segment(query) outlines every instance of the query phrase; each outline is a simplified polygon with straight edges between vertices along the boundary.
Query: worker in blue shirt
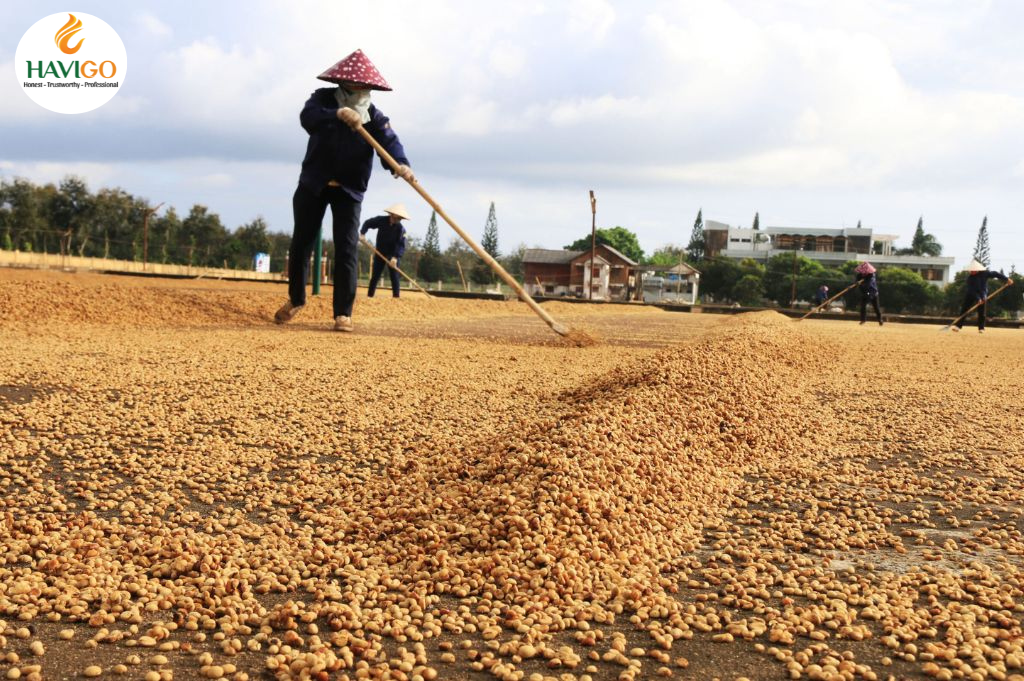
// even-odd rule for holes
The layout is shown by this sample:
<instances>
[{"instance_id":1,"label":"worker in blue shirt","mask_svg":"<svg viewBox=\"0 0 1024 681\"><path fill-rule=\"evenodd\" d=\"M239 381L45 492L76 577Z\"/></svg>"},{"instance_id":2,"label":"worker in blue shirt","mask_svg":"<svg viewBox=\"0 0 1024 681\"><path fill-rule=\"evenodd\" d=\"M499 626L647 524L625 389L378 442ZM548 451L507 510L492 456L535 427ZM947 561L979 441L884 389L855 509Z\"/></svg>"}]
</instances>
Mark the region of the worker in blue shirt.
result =
<instances>
[{"instance_id":1,"label":"worker in blue shirt","mask_svg":"<svg viewBox=\"0 0 1024 681\"><path fill-rule=\"evenodd\" d=\"M1003 282L1012 281L1002 273L988 270L986 266L974 258L965 269L969 272L966 281L966 290L960 313L961 317L952 330L957 332L963 327L964 321L963 315L973 306L981 302L977 309L978 317L978 326L979 332L984 332L986 319L988 291L988 280L992 278L998 279Z\"/></svg>"},{"instance_id":2,"label":"worker in blue shirt","mask_svg":"<svg viewBox=\"0 0 1024 681\"><path fill-rule=\"evenodd\" d=\"M386 265L388 269L394 298L400 298L399 262L406 248L406 232L401 220L410 218L403 204L397 203L384 210L387 216L376 216L365 221L359 233L363 236L371 229L377 229L376 248L387 260L374 253L373 258L367 296L372 298Z\"/></svg>"},{"instance_id":3,"label":"worker in blue shirt","mask_svg":"<svg viewBox=\"0 0 1024 681\"><path fill-rule=\"evenodd\" d=\"M860 325L866 323L867 306L870 302L873 307L879 326L884 325L879 303L879 292L876 273L876 268L866 261L859 264L855 269L856 279L861 296L860 307Z\"/></svg>"},{"instance_id":4,"label":"worker in blue shirt","mask_svg":"<svg viewBox=\"0 0 1024 681\"><path fill-rule=\"evenodd\" d=\"M362 50L357 50L317 77L338 86L315 90L300 113L300 123L310 136L293 200L294 227L289 253L289 301L275 313L275 322L280 323L290 322L305 304L307 264L320 229L327 206L331 206L335 251L333 305L334 331L353 331L352 314L357 282L357 252L361 205L372 170L374 150L356 130L361 126L401 165L397 175L410 181L415 180L403 147L389 120L370 100L370 90L392 90Z\"/></svg>"}]
</instances>

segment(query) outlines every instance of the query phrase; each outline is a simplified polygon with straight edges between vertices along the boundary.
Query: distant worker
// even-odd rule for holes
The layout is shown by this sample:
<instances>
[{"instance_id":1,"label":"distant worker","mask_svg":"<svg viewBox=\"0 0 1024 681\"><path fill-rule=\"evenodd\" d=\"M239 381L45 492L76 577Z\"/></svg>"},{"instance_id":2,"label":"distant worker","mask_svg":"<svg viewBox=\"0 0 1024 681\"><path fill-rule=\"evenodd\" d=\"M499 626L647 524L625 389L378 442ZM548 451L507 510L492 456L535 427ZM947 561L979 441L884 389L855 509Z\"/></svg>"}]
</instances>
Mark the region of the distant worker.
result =
<instances>
[{"instance_id":1,"label":"distant worker","mask_svg":"<svg viewBox=\"0 0 1024 681\"><path fill-rule=\"evenodd\" d=\"M819 306L825 303L828 298L829 289L827 285L821 285L816 292L813 299L815 306Z\"/></svg>"},{"instance_id":2,"label":"distant worker","mask_svg":"<svg viewBox=\"0 0 1024 681\"><path fill-rule=\"evenodd\" d=\"M335 251L333 310L335 331L353 331L352 314L357 282L357 252L361 205L372 170L374 150L356 130L361 126L401 165L397 175L411 182L415 179L402 145L389 120L370 100L370 91L392 89L361 50L357 50L318 76L320 80L335 83L338 87L317 89L310 97L301 111L300 123L310 136L293 202L294 227L290 248L289 273L289 301L276 312L274 321L281 323L290 322L305 304L307 265L327 207L331 206Z\"/></svg>"},{"instance_id":3,"label":"distant worker","mask_svg":"<svg viewBox=\"0 0 1024 681\"><path fill-rule=\"evenodd\" d=\"M864 324L866 320L867 306L870 301L872 305L879 325L883 326L883 321L879 303L879 292L876 274L876 269L867 261L861 263L855 268L856 278L861 295L860 308L860 324Z\"/></svg>"},{"instance_id":4,"label":"distant worker","mask_svg":"<svg viewBox=\"0 0 1024 681\"><path fill-rule=\"evenodd\" d=\"M977 308L979 333L984 332L987 312L988 286L988 280L992 278L998 279L1004 283L1013 281L1002 273L988 270L986 266L975 258L965 268L967 272L965 297L960 312L961 317L956 323L952 330L959 331L963 326L965 313L973 306L980 303Z\"/></svg>"},{"instance_id":5,"label":"distant worker","mask_svg":"<svg viewBox=\"0 0 1024 681\"><path fill-rule=\"evenodd\" d=\"M377 229L376 249L388 259L387 262L377 254L373 254L370 280L367 296L372 298L382 275L384 267L388 266L393 295L394 299L400 297L400 282L398 270L399 262L405 251L406 245L406 231L400 220L411 219L402 203L396 203L385 210L386 216L373 217L364 222L359 234L365 236L368 230Z\"/></svg>"}]
</instances>

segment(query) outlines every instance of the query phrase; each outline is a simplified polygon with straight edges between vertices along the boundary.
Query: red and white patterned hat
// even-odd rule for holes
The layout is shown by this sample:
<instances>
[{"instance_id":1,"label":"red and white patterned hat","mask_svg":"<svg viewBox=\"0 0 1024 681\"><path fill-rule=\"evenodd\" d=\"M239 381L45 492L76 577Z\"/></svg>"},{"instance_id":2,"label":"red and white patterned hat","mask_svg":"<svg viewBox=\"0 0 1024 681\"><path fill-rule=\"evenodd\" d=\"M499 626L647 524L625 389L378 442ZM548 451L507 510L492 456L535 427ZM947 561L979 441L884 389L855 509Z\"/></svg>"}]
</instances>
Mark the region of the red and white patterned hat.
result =
<instances>
[{"instance_id":1,"label":"red and white patterned hat","mask_svg":"<svg viewBox=\"0 0 1024 681\"><path fill-rule=\"evenodd\" d=\"M855 272L865 275L875 273L876 269L868 262L864 261L855 268Z\"/></svg>"},{"instance_id":2,"label":"red and white patterned hat","mask_svg":"<svg viewBox=\"0 0 1024 681\"><path fill-rule=\"evenodd\" d=\"M347 82L362 84L372 89L378 90L391 91L392 89L369 59L362 51L358 49L323 72L316 78L329 82L340 84Z\"/></svg>"}]
</instances>

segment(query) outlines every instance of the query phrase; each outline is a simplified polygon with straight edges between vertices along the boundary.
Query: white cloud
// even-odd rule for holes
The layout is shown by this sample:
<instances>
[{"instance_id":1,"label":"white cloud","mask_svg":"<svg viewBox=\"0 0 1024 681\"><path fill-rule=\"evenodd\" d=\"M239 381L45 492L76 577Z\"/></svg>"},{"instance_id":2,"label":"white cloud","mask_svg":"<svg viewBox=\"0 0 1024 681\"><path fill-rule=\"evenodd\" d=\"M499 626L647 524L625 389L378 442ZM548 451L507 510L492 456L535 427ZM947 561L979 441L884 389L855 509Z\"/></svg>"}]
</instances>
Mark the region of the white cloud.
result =
<instances>
[{"instance_id":1,"label":"white cloud","mask_svg":"<svg viewBox=\"0 0 1024 681\"><path fill-rule=\"evenodd\" d=\"M531 117L546 118L555 126L566 127L588 122L597 121L605 123L610 127L628 124L645 115L646 102L637 97L620 98L609 95L604 95L599 97L556 100L541 107L530 108Z\"/></svg>"},{"instance_id":2,"label":"white cloud","mask_svg":"<svg viewBox=\"0 0 1024 681\"><path fill-rule=\"evenodd\" d=\"M280 212L283 225L305 139L296 115L324 68L357 47L363 48L395 88L394 93L374 93L374 100L393 120L421 177L443 171L441 198L457 205L464 197L469 215L492 193L522 206L498 206L500 217L515 215L526 242L541 242L566 220L575 220L581 194L598 189L606 219L637 225L668 223L658 212L676 204L742 213L780 219L903 225L925 212L927 226L950 243L984 211L1008 224L1023 209L1018 188L1024 173L1024 56L1017 48L1024 8L981 0L866 0L854 3L823 3L818 0L589 0L474 3L463 0L363 4L256 0L242 21L229 21L223 7L162 5L158 16L136 18L146 42L135 49L129 87L90 119L49 116L0 78L0 149L12 149L27 134L50 140L70 124L116 120L121 128L103 143L136 159L149 138L166 154L217 156L206 161L146 165L128 161L111 181L176 191L226 211ZM394 192L376 171L367 201ZM284 158L290 152L294 162L268 166L237 161L243 158ZM28 9L7 23L31 23ZM12 45L19 37L0 27ZM158 183L149 172L167 173Z\"/></svg>"},{"instance_id":3,"label":"white cloud","mask_svg":"<svg viewBox=\"0 0 1024 681\"><path fill-rule=\"evenodd\" d=\"M173 29L153 14L149 12L144 12L136 15L136 21L143 31L150 36L160 38L165 38L170 37L173 33Z\"/></svg>"},{"instance_id":4,"label":"white cloud","mask_svg":"<svg viewBox=\"0 0 1024 681\"><path fill-rule=\"evenodd\" d=\"M474 95L465 95L457 100L452 108L452 115L446 119L444 131L460 136L482 136L495 131L498 126L498 107L495 102L482 99Z\"/></svg>"},{"instance_id":5,"label":"white cloud","mask_svg":"<svg viewBox=\"0 0 1024 681\"><path fill-rule=\"evenodd\" d=\"M0 162L0 166L4 171L4 176L24 178L39 184L58 183L65 177L71 175L85 179L90 188L94 190L110 183L118 176L120 169L119 164L86 162L22 162L5 160Z\"/></svg>"},{"instance_id":6,"label":"white cloud","mask_svg":"<svg viewBox=\"0 0 1024 681\"><path fill-rule=\"evenodd\" d=\"M571 0L568 5L568 30L571 35L579 36L596 43L603 41L615 23L617 15L613 5L605 0Z\"/></svg>"},{"instance_id":7,"label":"white cloud","mask_svg":"<svg viewBox=\"0 0 1024 681\"><path fill-rule=\"evenodd\" d=\"M491 50L488 62L492 70L496 75L507 78L522 75L526 63L526 56L524 51L520 46L508 41L502 41Z\"/></svg>"}]
</instances>

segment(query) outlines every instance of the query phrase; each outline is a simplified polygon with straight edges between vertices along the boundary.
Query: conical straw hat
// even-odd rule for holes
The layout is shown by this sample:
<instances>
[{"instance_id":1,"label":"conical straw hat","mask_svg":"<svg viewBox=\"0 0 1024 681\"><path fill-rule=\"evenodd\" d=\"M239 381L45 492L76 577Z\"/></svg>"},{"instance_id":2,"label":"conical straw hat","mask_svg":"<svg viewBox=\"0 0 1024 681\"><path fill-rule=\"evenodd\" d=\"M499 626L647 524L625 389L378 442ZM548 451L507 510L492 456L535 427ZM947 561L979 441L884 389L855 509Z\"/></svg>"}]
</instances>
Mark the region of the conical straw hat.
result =
<instances>
[{"instance_id":1,"label":"conical straw hat","mask_svg":"<svg viewBox=\"0 0 1024 681\"><path fill-rule=\"evenodd\" d=\"M316 78L329 82L341 84L346 82L357 83L366 86L370 89L389 91L392 89L373 64L360 49L352 53L323 72Z\"/></svg>"},{"instance_id":2,"label":"conical straw hat","mask_svg":"<svg viewBox=\"0 0 1024 681\"><path fill-rule=\"evenodd\" d=\"M384 212L391 214L403 219L411 219L403 203L397 203L387 208L386 208Z\"/></svg>"},{"instance_id":3,"label":"conical straw hat","mask_svg":"<svg viewBox=\"0 0 1024 681\"><path fill-rule=\"evenodd\" d=\"M971 260L972 261L965 266L965 271L972 272L983 271L988 270L986 266L975 258Z\"/></svg>"}]
</instances>

